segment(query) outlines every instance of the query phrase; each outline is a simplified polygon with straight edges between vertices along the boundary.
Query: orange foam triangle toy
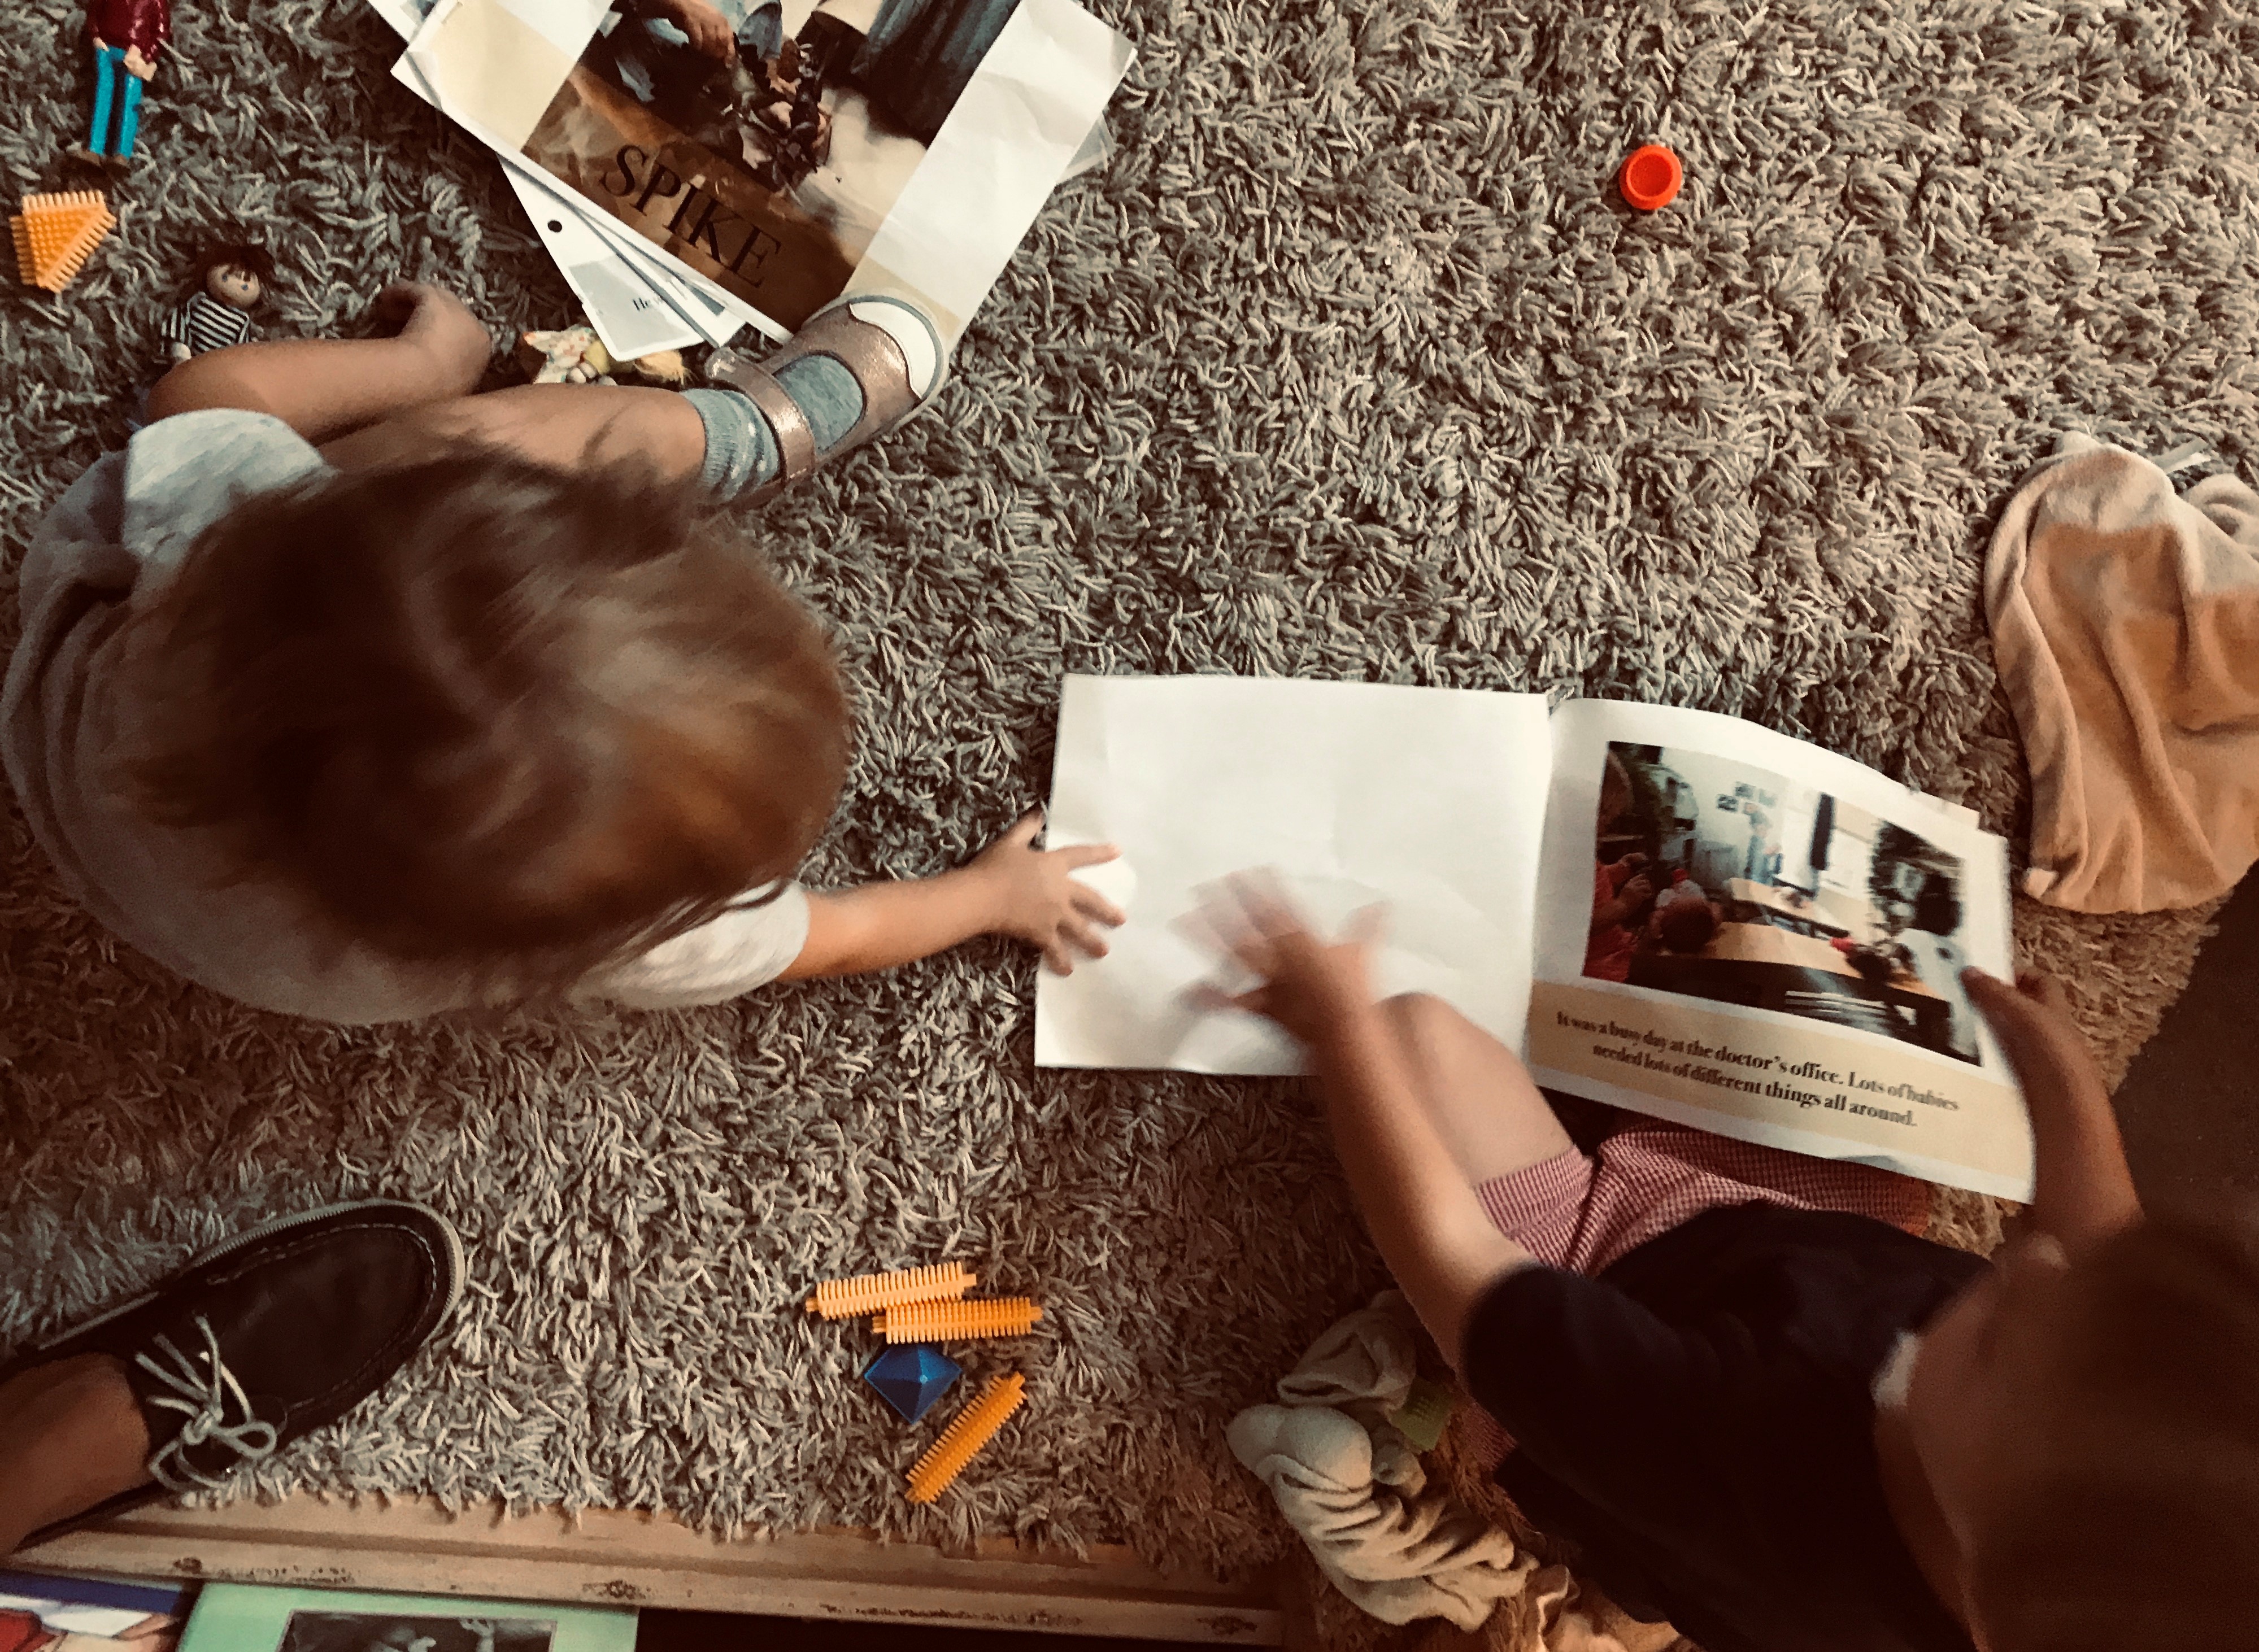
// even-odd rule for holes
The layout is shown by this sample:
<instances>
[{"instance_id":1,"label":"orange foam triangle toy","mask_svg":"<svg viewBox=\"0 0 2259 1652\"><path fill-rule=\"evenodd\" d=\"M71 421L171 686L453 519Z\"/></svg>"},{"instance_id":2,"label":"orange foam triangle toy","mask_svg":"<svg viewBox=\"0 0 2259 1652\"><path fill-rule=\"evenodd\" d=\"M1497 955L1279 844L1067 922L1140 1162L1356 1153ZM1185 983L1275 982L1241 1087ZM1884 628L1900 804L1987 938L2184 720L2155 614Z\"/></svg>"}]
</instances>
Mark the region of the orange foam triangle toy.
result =
<instances>
[{"instance_id":1,"label":"orange foam triangle toy","mask_svg":"<svg viewBox=\"0 0 2259 1652\"><path fill-rule=\"evenodd\" d=\"M59 294L79 272L88 258L117 224L102 195L95 190L34 195L25 197L21 214L10 220L22 281Z\"/></svg>"}]
</instances>

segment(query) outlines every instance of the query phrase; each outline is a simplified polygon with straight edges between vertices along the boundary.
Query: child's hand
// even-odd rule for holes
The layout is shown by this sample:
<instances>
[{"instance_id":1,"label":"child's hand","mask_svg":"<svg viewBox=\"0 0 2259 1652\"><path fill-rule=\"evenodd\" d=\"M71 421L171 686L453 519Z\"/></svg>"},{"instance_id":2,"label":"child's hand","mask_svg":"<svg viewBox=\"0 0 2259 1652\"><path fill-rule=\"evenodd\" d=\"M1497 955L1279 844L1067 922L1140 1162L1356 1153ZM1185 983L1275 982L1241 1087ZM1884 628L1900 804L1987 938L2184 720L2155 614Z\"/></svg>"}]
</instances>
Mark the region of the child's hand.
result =
<instances>
[{"instance_id":1,"label":"child's hand","mask_svg":"<svg viewBox=\"0 0 2259 1652\"><path fill-rule=\"evenodd\" d=\"M428 359L437 391L448 395L467 395L483 375L493 352L493 341L486 328L460 300L434 285L404 281L389 284L378 296L374 312L377 323Z\"/></svg>"},{"instance_id":2,"label":"child's hand","mask_svg":"<svg viewBox=\"0 0 2259 1652\"><path fill-rule=\"evenodd\" d=\"M654 8L681 28L695 51L725 64L736 61L738 43L726 17L707 0L658 0Z\"/></svg>"},{"instance_id":3,"label":"child's hand","mask_svg":"<svg viewBox=\"0 0 2259 1652\"><path fill-rule=\"evenodd\" d=\"M1989 1023L2027 1097L2037 1092L2045 1099L2107 1102L2107 1091L2086 1041L2070 1015L2066 996L2059 981L2036 972L2021 973L2013 986L1972 967L1963 972L1961 979L1971 1001Z\"/></svg>"},{"instance_id":4,"label":"child's hand","mask_svg":"<svg viewBox=\"0 0 2259 1652\"><path fill-rule=\"evenodd\" d=\"M1341 941L1329 943L1312 931L1270 872L1258 872L1238 874L1208 891L1195 925L1238 962L1263 979L1258 986L1239 994L1214 993L1215 999L1272 1020L1305 1044L1315 1044L1370 1009L1369 953L1385 926L1385 909L1375 905L1353 915Z\"/></svg>"},{"instance_id":5,"label":"child's hand","mask_svg":"<svg viewBox=\"0 0 2259 1652\"><path fill-rule=\"evenodd\" d=\"M993 917L987 932L1011 935L1040 949L1047 966L1060 975L1071 974L1075 952L1102 958L1109 949L1093 923L1120 926L1126 915L1097 891L1069 875L1076 868L1117 859L1119 851L1111 845L1087 845L1039 851L1032 845L1044 822L1041 810L1031 811L972 862L967 871L987 885Z\"/></svg>"}]
</instances>

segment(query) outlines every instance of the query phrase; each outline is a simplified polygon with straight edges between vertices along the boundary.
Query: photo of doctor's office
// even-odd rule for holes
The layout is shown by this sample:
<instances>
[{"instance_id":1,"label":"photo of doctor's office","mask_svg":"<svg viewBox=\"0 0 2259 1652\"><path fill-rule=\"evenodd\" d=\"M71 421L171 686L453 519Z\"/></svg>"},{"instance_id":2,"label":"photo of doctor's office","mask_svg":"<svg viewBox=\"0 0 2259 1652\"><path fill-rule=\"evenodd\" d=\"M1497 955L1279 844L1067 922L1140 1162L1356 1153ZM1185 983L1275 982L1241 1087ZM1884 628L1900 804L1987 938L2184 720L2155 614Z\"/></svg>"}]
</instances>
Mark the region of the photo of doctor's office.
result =
<instances>
[{"instance_id":1,"label":"photo of doctor's office","mask_svg":"<svg viewBox=\"0 0 2259 1652\"><path fill-rule=\"evenodd\" d=\"M1916 833L1847 801L1735 760L1682 748L1614 742L1607 752L1596 829L1593 908L1584 972L1588 977L1856 1027L1972 1063L1978 1059L1974 1014L1958 977L1965 963L1961 861Z\"/></svg>"}]
</instances>

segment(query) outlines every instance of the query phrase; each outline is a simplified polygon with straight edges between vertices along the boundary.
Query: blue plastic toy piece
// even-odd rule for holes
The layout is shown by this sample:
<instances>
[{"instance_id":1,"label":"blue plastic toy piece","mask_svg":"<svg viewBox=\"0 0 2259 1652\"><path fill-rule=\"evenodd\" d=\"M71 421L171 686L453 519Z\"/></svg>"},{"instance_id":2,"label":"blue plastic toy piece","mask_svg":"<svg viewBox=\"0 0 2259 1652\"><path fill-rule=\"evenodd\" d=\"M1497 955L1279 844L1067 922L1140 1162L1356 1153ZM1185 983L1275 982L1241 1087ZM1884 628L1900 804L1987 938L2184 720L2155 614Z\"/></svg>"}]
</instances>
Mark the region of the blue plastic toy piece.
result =
<instances>
[{"instance_id":1,"label":"blue plastic toy piece","mask_svg":"<svg viewBox=\"0 0 2259 1652\"><path fill-rule=\"evenodd\" d=\"M893 1345L879 1355L865 1371L862 1378L908 1421L916 1424L958 1378L963 1368L927 1344Z\"/></svg>"}]
</instances>

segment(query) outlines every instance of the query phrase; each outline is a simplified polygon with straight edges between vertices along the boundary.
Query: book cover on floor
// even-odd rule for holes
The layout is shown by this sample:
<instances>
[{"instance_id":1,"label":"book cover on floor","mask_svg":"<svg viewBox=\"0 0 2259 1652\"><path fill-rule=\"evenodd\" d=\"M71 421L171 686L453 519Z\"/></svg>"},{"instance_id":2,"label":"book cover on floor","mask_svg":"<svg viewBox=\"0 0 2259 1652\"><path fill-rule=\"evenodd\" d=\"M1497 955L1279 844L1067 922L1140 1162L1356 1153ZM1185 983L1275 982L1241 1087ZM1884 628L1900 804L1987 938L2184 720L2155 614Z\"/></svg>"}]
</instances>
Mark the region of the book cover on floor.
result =
<instances>
[{"instance_id":1,"label":"book cover on floor","mask_svg":"<svg viewBox=\"0 0 2259 1652\"><path fill-rule=\"evenodd\" d=\"M0 1570L0 1652L175 1652L188 1613L188 1589L182 1585L99 1577Z\"/></svg>"},{"instance_id":2,"label":"book cover on floor","mask_svg":"<svg viewBox=\"0 0 2259 1652\"><path fill-rule=\"evenodd\" d=\"M178 1652L634 1652L638 1613L630 1609L213 1583L203 1587Z\"/></svg>"},{"instance_id":3,"label":"book cover on floor","mask_svg":"<svg viewBox=\"0 0 2259 1652\"><path fill-rule=\"evenodd\" d=\"M1070 0L725 0L715 15L736 30L735 62L702 50L666 19L598 0L436 0L409 45L407 61L442 110L498 150L521 157L680 267L755 310L771 332L789 331L843 290L899 292L929 308L950 338L960 333L1054 186L1090 146L1131 55L1126 39Z\"/></svg>"},{"instance_id":4,"label":"book cover on floor","mask_svg":"<svg viewBox=\"0 0 2259 1652\"><path fill-rule=\"evenodd\" d=\"M1068 677L1064 685L1048 829L1051 844L1114 842L1123 858L1082 874L1130 909L1105 958L1038 981L1037 1064L1259 1074L1297 1071L1299 1050L1268 1022L1203 1002L1194 989L1220 980L1216 958L1188 925L1205 885L1249 867L1273 867L1316 923L1336 929L1360 908L1385 903L1390 923L1376 964L1379 991L1433 993L1522 1055L1540 1084L1721 1134L2020 1200L2031 1193L2032 1138L2014 1079L1958 979L1970 964L2004 978L2012 972L2006 846L1968 810L1916 792L1840 755L1732 717L1668 707L1501 693L1204 675L1181 678Z\"/></svg>"}]
</instances>

